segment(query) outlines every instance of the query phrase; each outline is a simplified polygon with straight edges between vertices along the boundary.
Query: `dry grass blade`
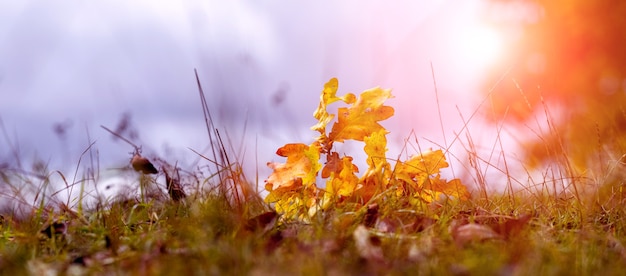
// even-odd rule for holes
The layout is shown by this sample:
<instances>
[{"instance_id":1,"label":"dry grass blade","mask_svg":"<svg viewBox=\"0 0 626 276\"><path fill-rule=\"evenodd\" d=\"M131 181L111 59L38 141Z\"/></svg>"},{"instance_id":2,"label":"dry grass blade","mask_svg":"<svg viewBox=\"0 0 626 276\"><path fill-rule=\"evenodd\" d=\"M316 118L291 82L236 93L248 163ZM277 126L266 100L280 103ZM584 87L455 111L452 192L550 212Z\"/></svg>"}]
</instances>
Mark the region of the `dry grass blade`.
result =
<instances>
[{"instance_id":1,"label":"dry grass blade","mask_svg":"<svg viewBox=\"0 0 626 276\"><path fill-rule=\"evenodd\" d=\"M135 144L133 143L128 139L117 133L102 125L101 126L101 127L116 137L121 139L130 145L134 147L136 153L138 153L140 148Z\"/></svg>"}]
</instances>

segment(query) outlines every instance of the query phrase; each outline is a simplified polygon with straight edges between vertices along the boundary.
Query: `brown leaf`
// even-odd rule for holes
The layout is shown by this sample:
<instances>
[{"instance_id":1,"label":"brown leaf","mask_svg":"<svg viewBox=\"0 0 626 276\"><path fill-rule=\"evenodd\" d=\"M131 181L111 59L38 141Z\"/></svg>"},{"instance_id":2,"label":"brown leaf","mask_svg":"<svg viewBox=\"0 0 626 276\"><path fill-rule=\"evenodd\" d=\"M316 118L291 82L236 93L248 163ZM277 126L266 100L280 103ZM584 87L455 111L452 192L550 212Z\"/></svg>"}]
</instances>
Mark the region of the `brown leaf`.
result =
<instances>
[{"instance_id":1,"label":"brown leaf","mask_svg":"<svg viewBox=\"0 0 626 276\"><path fill-rule=\"evenodd\" d=\"M490 227L485 225L473 223L470 223L455 227L452 227L451 232L453 239L458 245L462 246L470 242L479 242L489 240L498 239L502 239L502 236L497 233Z\"/></svg>"},{"instance_id":2,"label":"brown leaf","mask_svg":"<svg viewBox=\"0 0 626 276\"><path fill-rule=\"evenodd\" d=\"M330 177L331 173L338 173L342 170L341 164L342 166L339 156L337 152L332 152L327 155L327 161L324 167L323 167L321 176L322 178L326 178Z\"/></svg>"},{"instance_id":3,"label":"brown leaf","mask_svg":"<svg viewBox=\"0 0 626 276\"><path fill-rule=\"evenodd\" d=\"M427 228L437 222L433 219L421 214L409 213L396 213L393 217L379 218L375 225L375 229L382 233L407 234L412 234L423 231Z\"/></svg>"},{"instance_id":4,"label":"brown leaf","mask_svg":"<svg viewBox=\"0 0 626 276\"><path fill-rule=\"evenodd\" d=\"M156 174L159 172L158 171L151 162L147 159L143 157L138 154L135 154L131 160L131 164L134 170L145 174Z\"/></svg>"},{"instance_id":5,"label":"brown leaf","mask_svg":"<svg viewBox=\"0 0 626 276\"><path fill-rule=\"evenodd\" d=\"M509 218L501 222L494 224L490 225L493 230L500 235L507 239L516 235L525 227L533 216L533 215L529 214L525 214L517 218Z\"/></svg>"},{"instance_id":6,"label":"brown leaf","mask_svg":"<svg viewBox=\"0 0 626 276\"><path fill-rule=\"evenodd\" d=\"M376 202L367 206L367 211L364 218L364 225L368 227L374 227L379 216L379 206Z\"/></svg>"},{"instance_id":7,"label":"brown leaf","mask_svg":"<svg viewBox=\"0 0 626 276\"><path fill-rule=\"evenodd\" d=\"M256 231L260 229L266 230L274 226L276 219L279 215L274 211L269 211L256 216L249 219L245 221L244 228L245 229L252 232Z\"/></svg>"},{"instance_id":8,"label":"brown leaf","mask_svg":"<svg viewBox=\"0 0 626 276\"><path fill-rule=\"evenodd\" d=\"M360 256L365 259L369 261L379 262L383 262L384 260L382 249L379 245L380 241L378 237L371 236L367 228L363 225L359 225L353 233L353 237L355 241L355 244Z\"/></svg>"}]
</instances>

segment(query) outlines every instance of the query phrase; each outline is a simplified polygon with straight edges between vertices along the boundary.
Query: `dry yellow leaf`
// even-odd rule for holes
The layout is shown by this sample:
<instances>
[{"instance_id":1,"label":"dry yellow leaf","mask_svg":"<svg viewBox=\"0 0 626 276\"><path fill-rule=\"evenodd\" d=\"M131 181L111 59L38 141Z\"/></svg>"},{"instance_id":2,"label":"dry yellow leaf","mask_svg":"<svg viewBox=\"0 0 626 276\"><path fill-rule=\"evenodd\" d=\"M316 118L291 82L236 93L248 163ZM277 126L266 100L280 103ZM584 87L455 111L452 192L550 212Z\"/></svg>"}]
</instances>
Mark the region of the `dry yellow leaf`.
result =
<instances>
[{"instance_id":1,"label":"dry yellow leaf","mask_svg":"<svg viewBox=\"0 0 626 276\"><path fill-rule=\"evenodd\" d=\"M339 108L338 115L338 120L333 126L331 132L328 137L331 141L342 142L347 139L362 141L365 137L369 136L373 133L381 130L385 130L378 122L393 116L395 110L391 107L382 105L386 100L392 97L390 90L386 90L379 88L373 88L363 92L355 103L349 108Z\"/></svg>"},{"instance_id":2,"label":"dry yellow leaf","mask_svg":"<svg viewBox=\"0 0 626 276\"><path fill-rule=\"evenodd\" d=\"M358 183L359 179L355 174L355 172L358 172L358 167L352 163L352 157L344 157L339 161L338 171L332 172L330 178L327 182L326 187L327 192L334 196L350 197L354 192L357 188Z\"/></svg>"},{"instance_id":3,"label":"dry yellow leaf","mask_svg":"<svg viewBox=\"0 0 626 276\"><path fill-rule=\"evenodd\" d=\"M309 146L300 143L296 144L288 144L278 149L277 154L280 156L287 157L286 163L281 163L269 162L267 165L275 171L267 178L265 187L270 193L266 199L269 202L274 202L277 196L286 191L292 191L304 186L306 187L314 185L316 176L321 167L319 163L319 145L315 142Z\"/></svg>"},{"instance_id":4,"label":"dry yellow leaf","mask_svg":"<svg viewBox=\"0 0 626 276\"><path fill-rule=\"evenodd\" d=\"M445 157L442 150L438 150L434 151L426 151L412 157L408 160L404 162L397 162L394 171L394 175L395 179L400 180L410 185L412 189L421 189L426 180L432 175L438 175L441 168L448 167L448 163L445 161Z\"/></svg>"}]
</instances>

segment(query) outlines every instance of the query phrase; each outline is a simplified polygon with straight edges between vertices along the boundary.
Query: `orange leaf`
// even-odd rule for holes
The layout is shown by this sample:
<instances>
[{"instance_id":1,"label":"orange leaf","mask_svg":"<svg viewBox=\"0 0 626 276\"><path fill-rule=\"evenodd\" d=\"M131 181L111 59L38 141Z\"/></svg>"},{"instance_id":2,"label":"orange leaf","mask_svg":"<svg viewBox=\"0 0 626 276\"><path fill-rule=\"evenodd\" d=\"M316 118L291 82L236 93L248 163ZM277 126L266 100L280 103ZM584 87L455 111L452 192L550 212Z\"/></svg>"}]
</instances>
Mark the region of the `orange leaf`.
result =
<instances>
[{"instance_id":1,"label":"orange leaf","mask_svg":"<svg viewBox=\"0 0 626 276\"><path fill-rule=\"evenodd\" d=\"M352 157L347 156L342 158L339 164L337 171L331 173L330 179L327 182L326 191L332 196L338 195L340 196L347 197L351 196L356 189L359 180L355 173L358 172L358 167L352 164Z\"/></svg>"},{"instance_id":2,"label":"orange leaf","mask_svg":"<svg viewBox=\"0 0 626 276\"><path fill-rule=\"evenodd\" d=\"M342 142L346 139L362 141L366 137L374 133L385 129L377 122L393 116L394 112L393 108L389 106L383 106L383 102L392 97L390 90L384 90L380 88L373 88L363 92L355 103L349 108L339 108L338 120L333 126L328 138L332 141Z\"/></svg>"},{"instance_id":3,"label":"orange leaf","mask_svg":"<svg viewBox=\"0 0 626 276\"><path fill-rule=\"evenodd\" d=\"M281 163L269 162L267 165L275 171L267 178L265 189L271 192L279 189L288 190L293 190L303 186L309 186L314 185L316 176L321 167L319 163L319 146L316 142L309 146L299 143L297 144L288 144L278 149L277 154L280 156L287 157L286 163L282 164Z\"/></svg>"},{"instance_id":4,"label":"orange leaf","mask_svg":"<svg viewBox=\"0 0 626 276\"><path fill-rule=\"evenodd\" d=\"M276 151L279 156L288 157L285 164L270 162L267 165L275 171L267 178L265 187L269 192L265 199L266 202L276 204L274 206L277 212L286 215L284 217L304 219L304 215L310 212L311 208L315 208L317 192L317 188L315 184L316 176L321 167L319 163L320 147L318 143L316 142L308 146L300 143L296 144L287 144Z\"/></svg>"}]
</instances>

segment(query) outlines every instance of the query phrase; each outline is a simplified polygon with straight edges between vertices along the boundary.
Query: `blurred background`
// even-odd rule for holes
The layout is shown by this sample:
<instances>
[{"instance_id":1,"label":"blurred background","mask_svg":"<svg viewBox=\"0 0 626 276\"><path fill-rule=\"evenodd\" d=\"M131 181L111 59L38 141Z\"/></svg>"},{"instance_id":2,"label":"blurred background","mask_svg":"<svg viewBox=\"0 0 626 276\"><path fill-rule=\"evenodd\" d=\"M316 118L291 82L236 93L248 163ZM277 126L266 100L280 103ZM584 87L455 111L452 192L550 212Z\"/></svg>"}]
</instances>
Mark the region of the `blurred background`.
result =
<instances>
[{"instance_id":1,"label":"blurred background","mask_svg":"<svg viewBox=\"0 0 626 276\"><path fill-rule=\"evenodd\" d=\"M207 154L209 144L194 74L196 68L215 124L252 181L262 183L271 171L264 165L269 161L285 161L274 153L284 143L312 141L316 134L308 128L316 123L312 115L324 83L334 76L339 79L339 95L349 92L357 93L375 86L392 89L395 116L382 123L390 132L388 157L418 153L419 148L448 148L453 177L462 177L469 186L489 184L489 189L500 190L512 182L508 176L521 172L521 179L528 178L528 170L565 156L581 168L599 151L606 154L592 164L605 164L624 148L620 138L626 126L624 103L626 52L622 51L625 4L594 4L578 1L398 1L392 5L374 1L317 1L313 3L285 3L281 1L111 1L101 2L65 1L55 3L0 0L0 166L33 171L33 164L71 174L86 163L79 164L81 153L90 148L102 175L119 175L118 169L127 167L133 148L99 128L102 124L142 146L144 156L163 159L190 170L208 164L189 149ZM353 157L363 151L360 144L347 144L342 150ZM493 181L478 180L476 171L493 177ZM485 156L478 158L466 154L468 148ZM412 146L403 152L407 139ZM555 135L557 129L564 131L563 136Z\"/></svg>"}]
</instances>

